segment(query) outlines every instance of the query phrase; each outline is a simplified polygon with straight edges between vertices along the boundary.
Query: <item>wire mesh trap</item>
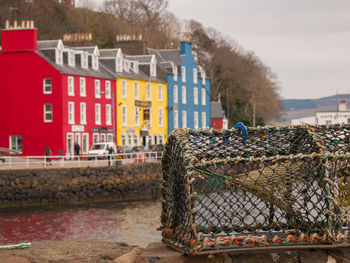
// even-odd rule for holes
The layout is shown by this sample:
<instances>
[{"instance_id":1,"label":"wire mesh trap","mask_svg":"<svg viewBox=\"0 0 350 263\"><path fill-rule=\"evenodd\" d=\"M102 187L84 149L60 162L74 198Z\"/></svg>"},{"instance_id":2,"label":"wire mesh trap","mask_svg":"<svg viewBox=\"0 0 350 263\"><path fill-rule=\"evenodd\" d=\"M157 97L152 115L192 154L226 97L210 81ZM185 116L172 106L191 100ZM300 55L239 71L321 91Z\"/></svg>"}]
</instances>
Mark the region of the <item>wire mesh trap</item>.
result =
<instances>
[{"instance_id":1,"label":"wire mesh trap","mask_svg":"<svg viewBox=\"0 0 350 263\"><path fill-rule=\"evenodd\" d=\"M266 248L283 249L295 247L310 247L315 245L331 247L338 245L346 246L350 244L348 235L350 214L350 155L349 147L350 125L335 125L333 126L301 126L248 128L249 136L244 140L239 130L201 130L179 129L173 131L169 137L165 147L162 162L163 175L162 186L163 197L161 221L162 239L164 243L186 254L210 253L230 250Z\"/></svg>"}]
</instances>

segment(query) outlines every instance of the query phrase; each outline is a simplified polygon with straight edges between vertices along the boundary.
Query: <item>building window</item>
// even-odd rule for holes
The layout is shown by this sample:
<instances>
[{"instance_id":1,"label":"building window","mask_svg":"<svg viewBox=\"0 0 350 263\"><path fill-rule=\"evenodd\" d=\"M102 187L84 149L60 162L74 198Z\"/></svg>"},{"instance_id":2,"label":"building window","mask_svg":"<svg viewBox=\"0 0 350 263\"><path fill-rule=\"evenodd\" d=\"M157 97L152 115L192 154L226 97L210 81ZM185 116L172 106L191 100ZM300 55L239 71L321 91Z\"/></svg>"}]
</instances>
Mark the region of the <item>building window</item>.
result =
<instances>
[{"instance_id":1,"label":"building window","mask_svg":"<svg viewBox=\"0 0 350 263\"><path fill-rule=\"evenodd\" d=\"M18 152L19 153L23 153L23 151L22 136L20 135L11 135L10 138L10 149Z\"/></svg>"},{"instance_id":2,"label":"building window","mask_svg":"<svg viewBox=\"0 0 350 263\"><path fill-rule=\"evenodd\" d=\"M187 112L186 111L182 111L182 128L187 128Z\"/></svg>"},{"instance_id":3,"label":"building window","mask_svg":"<svg viewBox=\"0 0 350 263\"><path fill-rule=\"evenodd\" d=\"M198 82L198 77L197 68L193 68L193 82L196 83Z\"/></svg>"},{"instance_id":4,"label":"building window","mask_svg":"<svg viewBox=\"0 0 350 263\"><path fill-rule=\"evenodd\" d=\"M88 54L85 52L83 52L82 56L81 54L82 66L84 68L88 68Z\"/></svg>"},{"instance_id":5,"label":"building window","mask_svg":"<svg viewBox=\"0 0 350 263\"><path fill-rule=\"evenodd\" d=\"M113 142L114 141L114 137L113 134L109 133L107 135L107 141L109 142Z\"/></svg>"},{"instance_id":6,"label":"building window","mask_svg":"<svg viewBox=\"0 0 350 263\"><path fill-rule=\"evenodd\" d=\"M89 135L88 133L84 133L82 136L82 153L85 154L88 152L89 148Z\"/></svg>"},{"instance_id":7,"label":"building window","mask_svg":"<svg viewBox=\"0 0 350 263\"><path fill-rule=\"evenodd\" d=\"M178 111L174 111L174 128L178 128Z\"/></svg>"},{"instance_id":8,"label":"building window","mask_svg":"<svg viewBox=\"0 0 350 263\"><path fill-rule=\"evenodd\" d=\"M206 129L206 112L202 112L202 128L205 129Z\"/></svg>"},{"instance_id":9,"label":"building window","mask_svg":"<svg viewBox=\"0 0 350 263\"><path fill-rule=\"evenodd\" d=\"M86 103L80 103L80 123L82 124L86 124Z\"/></svg>"},{"instance_id":10,"label":"building window","mask_svg":"<svg viewBox=\"0 0 350 263\"><path fill-rule=\"evenodd\" d=\"M176 85L174 85L173 91L174 103L178 103L178 86Z\"/></svg>"},{"instance_id":11,"label":"building window","mask_svg":"<svg viewBox=\"0 0 350 263\"><path fill-rule=\"evenodd\" d=\"M193 91L194 93L194 104L197 105L198 105L198 89L196 86Z\"/></svg>"},{"instance_id":12,"label":"building window","mask_svg":"<svg viewBox=\"0 0 350 263\"><path fill-rule=\"evenodd\" d=\"M97 55L93 55L92 58L92 66L94 70L98 70L99 65L98 64L98 59Z\"/></svg>"},{"instance_id":13,"label":"building window","mask_svg":"<svg viewBox=\"0 0 350 263\"><path fill-rule=\"evenodd\" d=\"M44 94L51 94L52 92L52 79L50 78L45 78L43 81L43 90Z\"/></svg>"},{"instance_id":14,"label":"building window","mask_svg":"<svg viewBox=\"0 0 350 263\"><path fill-rule=\"evenodd\" d=\"M122 58L117 58L116 61L116 71L118 72L122 72L123 71L122 66L123 68L123 62Z\"/></svg>"},{"instance_id":15,"label":"building window","mask_svg":"<svg viewBox=\"0 0 350 263\"><path fill-rule=\"evenodd\" d=\"M198 129L199 128L198 117L198 112L194 112L194 129Z\"/></svg>"},{"instance_id":16,"label":"building window","mask_svg":"<svg viewBox=\"0 0 350 263\"><path fill-rule=\"evenodd\" d=\"M86 97L86 79L82 77L80 79L80 96L82 97Z\"/></svg>"},{"instance_id":17,"label":"building window","mask_svg":"<svg viewBox=\"0 0 350 263\"><path fill-rule=\"evenodd\" d=\"M156 63L151 63L150 68L151 66L150 73L151 78L152 77L156 77Z\"/></svg>"},{"instance_id":18,"label":"building window","mask_svg":"<svg viewBox=\"0 0 350 263\"><path fill-rule=\"evenodd\" d=\"M122 109L122 126L127 126L127 106L123 106Z\"/></svg>"},{"instance_id":19,"label":"building window","mask_svg":"<svg viewBox=\"0 0 350 263\"><path fill-rule=\"evenodd\" d=\"M135 126L139 126L139 107L135 106Z\"/></svg>"},{"instance_id":20,"label":"building window","mask_svg":"<svg viewBox=\"0 0 350 263\"><path fill-rule=\"evenodd\" d=\"M74 78L71 76L69 76L68 79L68 96L74 96Z\"/></svg>"},{"instance_id":21,"label":"building window","mask_svg":"<svg viewBox=\"0 0 350 263\"><path fill-rule=\"evenodd\" d=\"M94 133L93 136L93 143L98 143L99 141L99 134L98 133Z\"/></svg>"},{"instance_id":22,"label":"building window","mask_svg":"<svg viewBox=\"0 0 350 263\"><path fill-rule=\"evenodd\" d=\"M158 86L158 101L162 101L163 99L163 86L164 85L160 84Z\"/></svg>"},{"instance_id":23,"label":"building window","mask_svg":"<svg viewBox=\"0 0 350 263\"><path fill-rule=\"evenodd\" d=\"M158 109L158 115L159 127L163 127L163 109L159 108L161 109Z\"/></svg>"},{"instance_id":24,"label":"building window","mask_svg":"<svg viewBox=\"0 0 350 263\"><path fill-rule=\"evenodd\" d=\"M139 146L139 138L138 134L134 134L134 146Z\"/></svg>"},{"instance_id":25,"label":"building window","mask_svg":"<svg viewBox=\"0 0 350 263\"><path fill-rule=\"evenodd\" d=\"M108 104L106 106L106 125L110 125L112 124L111 113L111 106L112 105Z\"/></svg>"},{"instance_id":26,"label":"building window","mask_svg":"<svg viewBox=\"0 0 350 263\"><path fill-rule=\"evenodd\" d=\"M74 102L68 102L68 123L70 124L74 124L75 122L74 106Z\"/></svg>"},{"instance_id":27,"label":"building window","mask_svg":"<svg viewBox=\"0 0 350 263\"><path fill-rule=\"evenodd\" d=\"M178 79L178 70L177 66L173 66L174 81L177 81Z\"/></svg>"},{"instance_id":28,"label":"building window","mask_svg":"<svg viewBox=\"0 0 350 263\"><path fill-rule=\"evenodd\" d=\"M182 86L182 104L186 104L186 86Z\"/></svg>"},{"instance_id":29,"label":"building window","mask_svg":"<svg viewBox=\"0 0 350 263\"><path fill-rule=\"evenodd\" d=\"M95 80L95 98L101 98L100 82L100 81L101 80Z\"/></svg>"},{"instance_id":30,"label":"building window","mask_svg":"<svg viewBox=\"0 0 350 263\"><path fill-rule=\"evenodd\" d=\"M106 134L102 133L101 136L101 142L106 142Z\"/></svg>"},{"instance_id":31,"label":"building window","mask_svg":"<svg viewBox=\"0 0 350 263\"><path fill-rule=\"evenodd\" d=\"M202 95L201 97L202 99L202 105L206 105L206 91L203 87L202 89L202 93L201 91Z\"/></svg>"},{"instance_id":32,"label":"building window","mask_svg":"<svg viewBox=\"0 0 350 263\"><path fill-rule=\"evenodd\" d=\"M57 50L55 50L56 60L56 64L61 65L63 64L63 54L62 50L55 49Z\"/></svg>"},{"instance_id":33,"label":"building window","mask_svg":"<svg viewBox=\"0 0 350 263\"><path fill-rule=\"evenodd\" d=\"M123 134L121 136L121 144L122 146L126 146L126 136L127 135Z\"/></svg>"},{"instance_id":34,"label":"building window","mask_svg":"<svg viewBox=\"0 0 350 263\"><path fill-rule=\"evenodd\" d=\"M152 94L151 83L147 83L147 99L150 100L151 100L152 96Z\"/></svg>"},{"instance_id":35,"label":"building window","mask_svg":"<svg viewBox=\"0 0 350 263\"><path fill-rule=\"evenodd\" d=\"M136 81L134 83L134 89L135 99L139 99L139 83L140 82Z\"/></svg>"},{"instance_id":36,"label":"building window","mask_svg":"<svg viewBox=\"0 0 350 263\"><path fill-rule=\"evenodd\" d=\"M122 98L126 98L127 94L127 85L126 80L122 80Z\"/></svg>"},{"instance_id":37,"label":"building window","mask_svg":"<svg viewBox=\"0 0 350 263\"><path fill-rule=\"evenodd\" d=\"M100 125L101 123L101 104L95 104L95 124Z\"/></svg>"},{"instance_id":38,"label":"building window","mask_svg":"<svg viewBox=\"0 0 350 263\"><path fill-rule=\"evenodd\" d=\"M68 62L69 66L74 67L75 65L75 56L74 51L70 50L68 53Z\"/></svg>"},{"instance_id":39,"label":"building window","mask_svg":"<svg viewBox=\"0 0 350 263\"><path fill-rule=\"evenodd\" d=\"M111 98L111 83L110 81L106 81L105 84L105 90L106 98Z\"/></svg>"},{"instance_id":40,"label":"building window","mask_svg":"<svg viewBox=\"0 0 350 263\"><path fill-rule=\"evenodd\" d=\"M51 122L53 121L53 117L52 104L44 104L44 122Z\"/></svg>"},{"instance_id":41,"label":"building window","mask_svg":"<svg viewBox=\"0 0 350 263\"><path fill-rule=\"evenodd\" d=\"M203 72L202 77L202 84L205 85L206 80L206 76L205 72Z\"/></svg>"},{"instance_id":42,"label":"building window","mask_svg":"<svg viewBox=\"0 0 350 263\"><path fill-rule=\"evenodd\" d=\"M182 82L186 82L186 69L183 65L181 68L181 74Z\"/></svg>"},{"instance_id":43,"label":"building window","mask_svg":"<svg viewBox=\"0 0 350 263\"><path fill-rule=\"evenodd\" d=\"M131 148L132 146L132 136L130 133L128 136L128 144Z\"/></svg>"},{"instance_id":44,"label":"building window","mask_svg":"<svg viewBox=\"0 0 350 263\"><path fill-rule=\"evenodd\" d=\"M149 126L152 127L152 108L151 107L147 108L149 109Z\"/></svg>"}]
</instances>

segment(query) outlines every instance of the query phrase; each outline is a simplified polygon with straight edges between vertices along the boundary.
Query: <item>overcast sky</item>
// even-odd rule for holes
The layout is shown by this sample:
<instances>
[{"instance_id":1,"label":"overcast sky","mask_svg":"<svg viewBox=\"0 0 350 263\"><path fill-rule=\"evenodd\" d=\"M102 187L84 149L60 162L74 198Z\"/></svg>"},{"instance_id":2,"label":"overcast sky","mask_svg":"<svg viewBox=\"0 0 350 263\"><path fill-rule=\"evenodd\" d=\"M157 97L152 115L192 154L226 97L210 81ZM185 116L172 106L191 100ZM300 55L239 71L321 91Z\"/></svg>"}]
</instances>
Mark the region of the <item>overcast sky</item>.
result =
<instances>
[{"instance_id":1,"label":"overcast sky","mask_svg":"<svg viewBox=\"0 0 350 263\"><path fill-rule=\"evenodd\" d=\"M350 0L215 0L169 0L169 10L182 20L193 19L201 23L206 27L213 27L236 41L245 51L253 51L271 70L277 74L281 87L280 93L283 98L316 98L333 95L337 93L350 93Z\"/></svg>"}]
</instances>

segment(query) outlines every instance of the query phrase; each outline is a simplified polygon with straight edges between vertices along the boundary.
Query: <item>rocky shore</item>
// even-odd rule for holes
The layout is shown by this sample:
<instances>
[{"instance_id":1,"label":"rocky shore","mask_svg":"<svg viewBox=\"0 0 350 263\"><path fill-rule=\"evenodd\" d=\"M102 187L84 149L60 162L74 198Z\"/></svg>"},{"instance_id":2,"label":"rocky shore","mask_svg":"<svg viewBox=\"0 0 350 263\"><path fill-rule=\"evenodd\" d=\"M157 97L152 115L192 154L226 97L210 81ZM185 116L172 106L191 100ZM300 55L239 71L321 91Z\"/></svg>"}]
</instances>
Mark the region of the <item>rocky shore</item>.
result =
<instances>
[{"instance_id":1,"label":"rocky shore","mask_svg":"<svg viewBox=\"0 0 350 263\"><path fill-rule=\"evenodd\" d=\"M168 248L161 243L152 243L146 248L131 246L125 243L102 242L56 241L43 241L41 242L33 242L30 247L22 249L12 249L0 250L0 262L3 263L98 263L109 263L113 262L118 263L237 263L241 262L248 263L329 263L345 263L350 262L350 249L314 250L290 251L278 252L227 254L192 256L186 256Z\"/></svg>"}]
</instances>

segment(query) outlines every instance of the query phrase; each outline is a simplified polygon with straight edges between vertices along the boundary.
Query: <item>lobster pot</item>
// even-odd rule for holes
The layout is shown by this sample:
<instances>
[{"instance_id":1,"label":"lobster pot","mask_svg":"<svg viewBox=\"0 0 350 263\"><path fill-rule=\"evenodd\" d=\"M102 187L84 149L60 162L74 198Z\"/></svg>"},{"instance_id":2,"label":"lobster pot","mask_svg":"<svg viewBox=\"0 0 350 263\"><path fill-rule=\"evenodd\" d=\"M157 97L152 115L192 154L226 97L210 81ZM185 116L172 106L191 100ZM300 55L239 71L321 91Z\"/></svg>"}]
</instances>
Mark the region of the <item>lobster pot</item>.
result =
<instances>
[{"instance_id":1,"label":"lobster pot","mask_svg":"<svg viewBox=\"0 0 350 263\"><path fill-rule=\"evenodd\" d=\"M163 175L162 185L163 197L161 223L163 242L169 246L187 254L198 254L248 250L287 249L291 247L312 248L346 247L350 244L348 234L350 211L350 162L349 146L350 126L339 125L335 126L313 126L261 127L248 129L249 137L243 138L240 130L201 130L179 129L173 131L169 137L165 147L162 161Z\"/></svg>"}]
</instances>

